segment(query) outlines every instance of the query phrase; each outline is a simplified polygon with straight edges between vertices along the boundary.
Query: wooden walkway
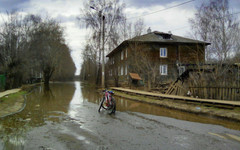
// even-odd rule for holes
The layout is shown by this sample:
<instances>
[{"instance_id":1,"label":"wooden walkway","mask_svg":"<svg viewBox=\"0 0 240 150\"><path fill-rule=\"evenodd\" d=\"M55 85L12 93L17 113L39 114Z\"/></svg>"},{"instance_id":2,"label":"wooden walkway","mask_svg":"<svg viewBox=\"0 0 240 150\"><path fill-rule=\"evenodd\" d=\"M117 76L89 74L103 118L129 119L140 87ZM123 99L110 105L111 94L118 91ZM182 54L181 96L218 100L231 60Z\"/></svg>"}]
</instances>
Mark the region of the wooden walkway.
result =
<instances>
[{"instance_id":1,"label":"wooden walkway","mask_svg":"<svg viewBox=\"0 0 240 150\"><path fill-rule=\"evenodd\" d=\"M21 89L19 88L15 89L13 89L2 92L0 92L0 98L13 93L19 92Z\"/></svg>"},{"instance_id":2,"label":"wooden walkway","mask_svg":"<svg viewBox=\"0 0 240 150\"><path fill-rule=\"evenodd\" d=\"M179 100L189 101L193 102L204 103L216 104L225 105L236 106L240 107L240 101L233 101L221 100L205 99L196 98L183 96L172 95L156 93L143 91L137 90L128 89L124 88L117 87L113 87L110 89L114 90L128 93L141 95L146 96L156 97L168 99Z\"/></svg>"}]
</instances>

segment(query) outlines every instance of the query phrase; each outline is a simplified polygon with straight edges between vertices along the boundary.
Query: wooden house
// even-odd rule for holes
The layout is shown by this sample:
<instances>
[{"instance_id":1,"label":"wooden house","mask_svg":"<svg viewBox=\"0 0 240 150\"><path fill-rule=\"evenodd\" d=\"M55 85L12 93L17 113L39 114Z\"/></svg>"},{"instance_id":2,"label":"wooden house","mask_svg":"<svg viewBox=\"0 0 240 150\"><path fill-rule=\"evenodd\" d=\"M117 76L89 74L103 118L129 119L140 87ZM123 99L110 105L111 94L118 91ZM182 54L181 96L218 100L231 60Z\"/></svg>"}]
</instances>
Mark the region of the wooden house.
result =
<instances>
[{"instance_id":1,"label":"wooden house","mask_svg":"<svg viewBox=\"0 0 240 150\"><path fill-rule=\"evenodd\" d=\"M128 40L124 41L107 55L109 59L108 63L107 82L108 84L116 86L127 86L131 82L131 78L130 73L135 73L139 75L143 80L146 85L147 82L156 83L168 83L174 80L181 74L186 70L185 65L181 64L200 64L205 62L205 47L211 43L195 40L179 36L174 35L172 34L155 31L144 35L138 36Z\"/></svg>"}]
</instances>

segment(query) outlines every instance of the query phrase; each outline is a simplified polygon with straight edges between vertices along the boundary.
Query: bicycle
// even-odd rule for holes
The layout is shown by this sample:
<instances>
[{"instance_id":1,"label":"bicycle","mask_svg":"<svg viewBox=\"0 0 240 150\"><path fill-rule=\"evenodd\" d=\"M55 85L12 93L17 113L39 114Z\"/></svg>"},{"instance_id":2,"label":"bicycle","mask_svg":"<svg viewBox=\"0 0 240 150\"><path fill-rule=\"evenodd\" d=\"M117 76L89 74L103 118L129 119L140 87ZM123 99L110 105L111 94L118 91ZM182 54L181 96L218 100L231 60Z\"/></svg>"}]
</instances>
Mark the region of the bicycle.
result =
<instances>
[{"instance_id":1,"label":"bicycle","mask_svg":"<svg viewBox=\"0 0 240 150\"><path fill-rule=\"evenodd\" d=\"M100 114L101 108L102 108L106 110L107 110L108 114L112 114L115 113L116 109L116 102L114 98L113 99L114 92L112 91L104 90L103 92L104 94L102 100L100 102L98 111Z\"/></svg>"}]
</instances>

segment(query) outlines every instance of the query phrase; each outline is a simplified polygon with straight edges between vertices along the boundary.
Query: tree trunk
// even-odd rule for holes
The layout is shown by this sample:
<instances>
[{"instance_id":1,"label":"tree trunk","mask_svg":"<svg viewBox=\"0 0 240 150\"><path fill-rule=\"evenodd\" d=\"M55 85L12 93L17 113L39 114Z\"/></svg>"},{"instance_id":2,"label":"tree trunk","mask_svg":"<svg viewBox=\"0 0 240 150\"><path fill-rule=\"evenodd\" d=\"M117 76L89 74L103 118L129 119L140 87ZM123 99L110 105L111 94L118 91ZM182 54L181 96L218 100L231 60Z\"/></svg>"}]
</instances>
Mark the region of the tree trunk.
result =
<instances>
[{"instance_id":1,"label":"tree trunk","mask_svg":"<svg viewBox=\"0 0 240 150\"><path fill-rule=\"evenodd\" d=\"M44 86L48 87L49 86L49 82L50 78L49 75L44 73Z\"/></svg>"},{"instance_id":2,"label":"tree trunk","mask_svg":"<svg viewBox=\"0 0 240 150\"><path fill-rule=\"evenodd\" d=\"M45 87L49 87L49 82L52 75L54 71L54 69L52 69L49 67L47 67L44 71L44 85Z\"/></svg>"},{"instance_id":3,"label":"tree trunk","mask_svg":"<svg viewBox=\"0 0 240 150\"><path fill-rule=\"evenodd\" d=\"M148 91L152 90L151 89L151 80L150 73L148 73Z\"/></svg>"}]
</instances>

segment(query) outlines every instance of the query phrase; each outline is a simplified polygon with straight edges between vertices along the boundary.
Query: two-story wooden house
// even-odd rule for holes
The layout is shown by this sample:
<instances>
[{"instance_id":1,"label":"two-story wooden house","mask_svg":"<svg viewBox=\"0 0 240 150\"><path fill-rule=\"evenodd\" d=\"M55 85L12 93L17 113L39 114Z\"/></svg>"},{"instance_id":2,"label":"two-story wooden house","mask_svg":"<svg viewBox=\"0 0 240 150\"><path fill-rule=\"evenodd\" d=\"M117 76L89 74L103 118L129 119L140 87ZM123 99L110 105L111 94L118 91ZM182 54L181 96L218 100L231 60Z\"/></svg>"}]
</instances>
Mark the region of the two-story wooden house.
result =
<instances>
[{"instance_id":1,"label":"two-story wooden house","mask_svg":"<svg viewBox=\"0 0 240 150\"><path fill-rule=\"evenodd\" d=\"M123 41L123 42L106 56L109 57L108 66L108 75L107 80L108 84L113 85L120 85L120 86L128 84L131 78L130 73L136 73L146 82L148 81L154 83L167 83L177 79L176 78L186 69L184 64L197 64L205 62L205 47L211 43L205 42L182 37L162 32L155 31L144 35L138 36L128 40Z\"/></svg>"}]
</instances>

